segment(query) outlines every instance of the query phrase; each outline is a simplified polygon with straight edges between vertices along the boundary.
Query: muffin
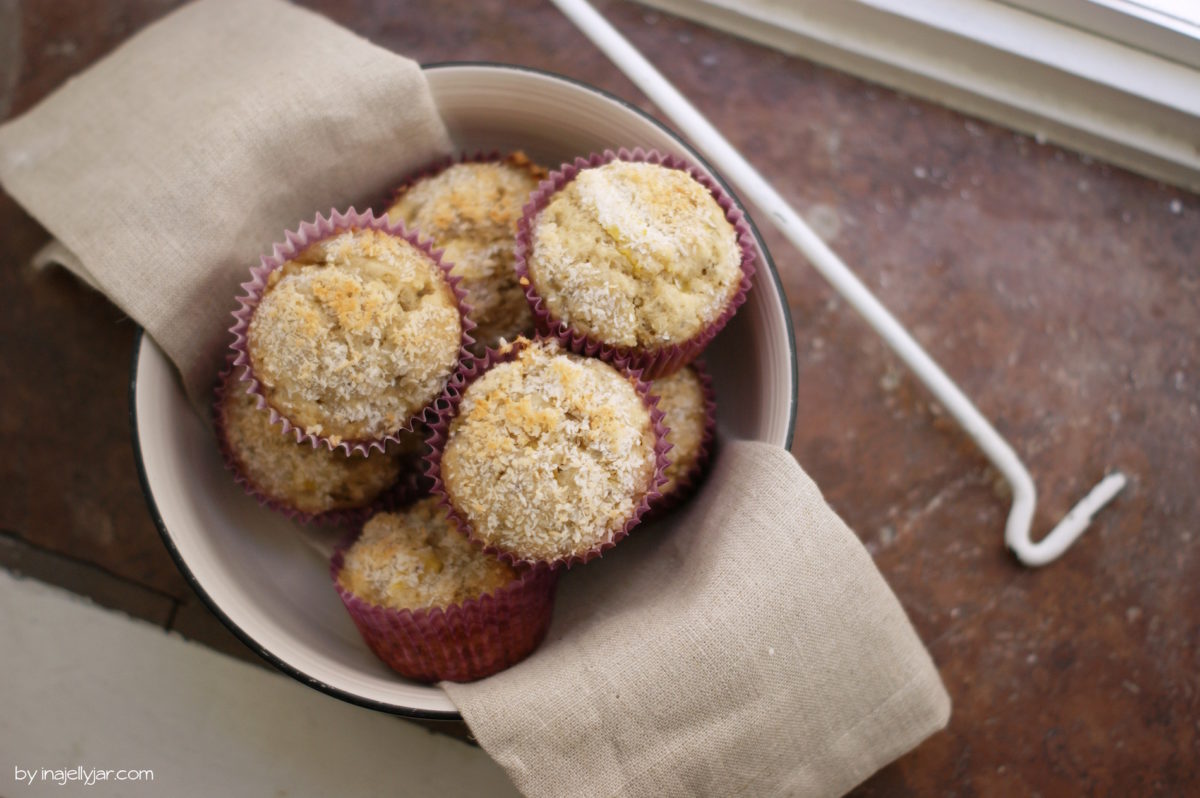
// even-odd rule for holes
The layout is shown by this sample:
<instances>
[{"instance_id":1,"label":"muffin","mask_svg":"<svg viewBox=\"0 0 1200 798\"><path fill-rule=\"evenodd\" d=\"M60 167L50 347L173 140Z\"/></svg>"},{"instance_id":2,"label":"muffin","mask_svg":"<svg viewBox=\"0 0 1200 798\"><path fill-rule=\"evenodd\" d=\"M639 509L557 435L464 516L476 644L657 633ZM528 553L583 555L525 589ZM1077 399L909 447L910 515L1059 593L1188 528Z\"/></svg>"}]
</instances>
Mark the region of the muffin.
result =
<instances>
[{"instance_id":1,"label":"muffin","mask_svg":"<svg viewBox=\"0 0 1200 798\"><path fill-rule=\"evenodd\" d=\"M445 387L470 341L454 282L429 247L404 230L370 214L351 213L304 226L254 272L235 325L237 364L248 364L252 391L263 396L268 406L285 419L284 431L295 428L295 437L322 441L331 448L382 448L382 442L410 428Z\"/></svg>"},{"instance_id":2,"label":"muffin","mask_svg":"<svg viewBox=\"0 0 1200 798\"><path fill-rule=\"evenodd\" d=\"M531 162L522 152L516 152L503 159L466 161L418 178L401 188L387 213L390 219L433 239L455 276L460 278L475 326L476 353L533 330L533 317L514 269L515 235L522 208L547 171Z\"/></svg>"},{"instance_id":3,"label":"muffin","mask_svg":"<svg viewBox=\"0 0 1200 798\"><path fill-rule=\"evenodd\" d=\"M657 407L664 413L664 424L667 429L666 440L672 447L668 453L670 462L665 471L666 482L660 489L662 496L655 504L655 509L665 509L676 504L688 495L702 473L709 459L715 425L715 404L708 375L698 361L672 374L650 382L649 393L659 398Z\"/></svg>"},{"instance_id":4,"label":"muffin","mask_svg":"<svg viewBox=\"0 0 1200 798\"><path fill-rule=\"evenodd\" d=\"M656 496L666 463L660 412L652 406L644 386L629 373L605 362L567 352L553 339L519 339L469 370L454 387L434 429L430 472L435 482L434 490L446 498L463 531L506 560L516 563L544 563L555 566L586 562L624 537Z\"/></svg>"},{"instance_id":5,"label":"muffin","mask_svg":"<svg viewBox=\"0 0 1200 798\"><path fill-rule=\"evenodd\" d=\"M367 644L384 662L405 676L424 681L446 680L465 681L485 677L524 658L541 642L550 621L555 579L547 569L516 569L474 547L451 523L436 499L427 498L400 512L377 514L365 523L355 541L336 552L330 568L336 588Z\"/></svg>"},{"instance_id":6,"label":"muffin","mask_svg":"<svg viewBox=\"0 0 1200 798\"><path fill-rule=\"evenodd\" d=\"M629 357L631 367L643 369L648 379L672 372L694 358L740 306L750 285L754 256L746 225L728 198L710 179L680 161L655 154L621 152L564 165L534 195L518 230L518 271L527 289L527 297L548 328L576 351L608 357L616 354Z\"/></svg>"},{"instance_id":7,"label":"muffin","mask_svg":"<svg viewBox=\"0 0 1200 798\"><path fill-rule=\"evenodd\" d=\"M407 469L401 456L378 452L369 457L356 453L348 456L339 451L317 448L282 435L270 420L269 414L257 408L258 398L247 393L234 378L231 368L222 374L216 394L214 423L219 445L227 466L246 490L266 504L301 522L339 520L375 503L393 490L405 473L415 485L415 469L409 456Z\"/></svg>"}]
</instances>

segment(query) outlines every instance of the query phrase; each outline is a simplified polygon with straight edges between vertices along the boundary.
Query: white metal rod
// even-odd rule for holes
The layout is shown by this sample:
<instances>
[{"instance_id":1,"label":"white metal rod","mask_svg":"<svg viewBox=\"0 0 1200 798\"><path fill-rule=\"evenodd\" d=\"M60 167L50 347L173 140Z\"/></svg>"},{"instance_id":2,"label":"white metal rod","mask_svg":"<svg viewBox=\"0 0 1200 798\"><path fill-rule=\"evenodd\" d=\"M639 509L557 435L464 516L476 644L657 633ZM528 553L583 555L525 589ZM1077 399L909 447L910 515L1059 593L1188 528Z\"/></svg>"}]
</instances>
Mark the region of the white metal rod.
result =
<instances>
[{"instance_id":1,"label":"white metal rod","mask_svg":"<svg viewBox=\"0 0 1200 798\"><path fill-rule=\"evenodd\" d=\"M1106 477L1041 541L1034 543L1030 534L1037 494L1031 475L1010 446L905 329L756 170L628 41L584 0L553 0L556 6L648 96L749 200L759 207L835 289L891 347L970 436L1011 485L1013 498L1006 529L1006 543L1026 566L1041 566L1057 558L1084 532L1093 515L1126 485L1125 477L1117 472Z\"/></svg>"}]
</instances>

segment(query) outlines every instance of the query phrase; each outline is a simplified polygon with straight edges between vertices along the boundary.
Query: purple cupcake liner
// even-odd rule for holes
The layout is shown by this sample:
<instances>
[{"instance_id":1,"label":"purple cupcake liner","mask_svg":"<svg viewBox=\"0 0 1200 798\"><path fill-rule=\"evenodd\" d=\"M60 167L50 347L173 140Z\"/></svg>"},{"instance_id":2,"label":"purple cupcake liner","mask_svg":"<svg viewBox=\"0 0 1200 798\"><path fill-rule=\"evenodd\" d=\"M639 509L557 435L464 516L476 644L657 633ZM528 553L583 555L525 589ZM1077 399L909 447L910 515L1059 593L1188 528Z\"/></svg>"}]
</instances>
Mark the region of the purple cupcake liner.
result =
<instances>
[{"instance_id":1,"label":"purple cupcake liner","mask_svg":"<svg viewBox=\"0 0 1200 798\"><path fill-rule=\"evenodd\" d=\"M715 449L716 413L715 393L711 376L702 360L696 360L689 364L695 372L701 384L704 402L705 417L702 437L695 461L690 469L677 479L674 488L669 492L663 493L659 500L653 504L644 521L648 522L658 520L691 496L702 480Z\"/></svg>"},{"instance_id":2,"label":"purple cupcake liner","mask_svg":"<svg viewBox=\"0 0 1200 798\"><path fill-rule=\"evenodd\" d=\"M344 213L332 209L328 217L318 214L313 222L302 222L297 231L286 231L284 243L274 243L271 256L263 256L260 265L250 269L250 280L240 286L246 293L238 298L239 308L232 313L237 322L229 329L235 339L230 348L235 354L234 365L246 367L239 379L246 383L246 392L258 397L258 408L269 410L271 423L279 423L283 434L291 433L297 442L322 443L330 449L341 448L348 456L352 451L366 455L371 448L383 452L388 442L399 442L399 431L411 431L415 422L428 420L428 412L433 402L413 415L394 433L377 438L332 441L329 436L307 433L269 403L255 374L248 352L248 328L265 289L269 275L310 246L349 230L374 229L402 238L428 256L437 265L454 294L460 317L461 335L457 371L472 356L469 350L474 341L469 331L476 325L468 316L470 308L465 302L465 292L459 285L459 278L450 275L451 265L442 261L441 252L402 225L389 223L386 216L376 217L372 211L358 212L352 207ZM452 379L453 373L447 377L447 384Z\"/></svg>"},{"instance_id":3,"label":"purple cupcake liner","mask_svg":"<svg viewBox=\"0 0 1200 798\"><path fill-rule=\"evenodd\" d=\"M531 196L518 227L515 255L515 266L541 333L555 337L571 351L611 362L620 359L627 361L630 368L639 370L644 378L653 379L670 374L692 361L724 327L744 302L752 284L757 253L753 235L743 212L718 183L684 159L650 150L622 148L618 151L606 150L561 166L542 182ZM656 349L613 345L575 329L566 322L554 315L538 292L528 268L528 256L531 250L534 221L555 194L574 179L581 170L601 166L616 160L651 163L686 172L711 193L725 213L725 217L734 228L741 253L741 279L736 291L722 312L713 322L687 341Z\"/></svg>"},{"instance_id":4,"label":"purple cupcake liner","mask_svg":"<svg viewBox=\"0 0 1200 798\"><path fill-rule=\"evenodd\" d=\"M375 511L412 500L417 485L423 483L411 462L403 463L400 477L394 485L386 489L375 499L362 507L331 510L318 513L310 513L296 508L284 499L270 495L253 480L229 443L225 410L225 398L233 383L232 378L236 368L231 353L227 358L226 366L218 376L212 411L214 430L219 450L226 468L240 487L264 506L300 523L345 526L362 523Z\"/></svg>"},{"instance_id":5,"label":"purple cupcake liner","mask_svg":"<svg viewBox=\"0 0 1200 798\"><path fill-rule=\"evenodd\" d=\"M517 579L496 591L449 607L398 610L373 604L346 590L339 580L346 552L362 532L361 526L339 544L330 562L330 574L337 592L368 647L387 665L405 677L422 682L450 681L465 682L487 677L521 661L536 649L546 635L551 619L558 576L546 568L529 568L521 571Z\"/></svg>"},{"instance_id":6,"label":"purple cupcake liner","mask_svg":"<svg viewBox=\"0 0 1200 798\"><path fill-rule=\"evenodd\" d=\"M371 506L374 511L398 511L430 495L432 483L424 473L424 457L420 455L410 455L400 455L401 473L395 484L381 496L379 500Z\"/></svg>"},{"instance_id":7,"label":"purple cupcake liner","mask_svg":"<svg viewBox=\"0 0 1200 798\"><path fill-rule=\"evenodd\" d=\"M459 513L441 476L441 461L451 423L456 416L466 390L477 379L497 364L512 361L530 340L522 339L501 350L488 349L484 357L477 358L460 371L436 403L437 420L431 426L425 473L433 480L432 493L437 496L460 531L487 553L497 557L515 567L530 566L546 566L553 570L581 565L599 557L623 539L633 530L660 495L659 489L667 481L664 472L670 461L666 454L672 446L665 440L668 430L664 423L664 413L657 407L658 397L649 394L649 384L622 359L609 363L631 382L649 411L655 436L655 469L648 489L625 524L607 540L580 554L570 555L547 561L520 558L508 551L486 543L476 533L470 521Z\"/></svg>"}]
</instances>

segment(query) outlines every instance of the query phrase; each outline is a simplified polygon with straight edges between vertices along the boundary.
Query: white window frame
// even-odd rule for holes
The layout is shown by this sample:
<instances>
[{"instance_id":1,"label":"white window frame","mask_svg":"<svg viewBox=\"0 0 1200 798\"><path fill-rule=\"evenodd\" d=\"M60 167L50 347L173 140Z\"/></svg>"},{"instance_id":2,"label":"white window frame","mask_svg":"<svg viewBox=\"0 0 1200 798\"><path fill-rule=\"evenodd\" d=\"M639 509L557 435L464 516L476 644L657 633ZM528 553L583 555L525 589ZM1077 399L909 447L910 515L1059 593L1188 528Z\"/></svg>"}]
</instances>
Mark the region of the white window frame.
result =
<instances>
[{"instance_id":1,"label":"white window frame","mask_svg":"<svg viewBox=\"0 0 1200 798\"><path fill-rule=\"evenodd\" d=\"M997 0L642 0L644 3L892 87L1089 154L1167 182L1200 191L1200 69ZM1037 5L1067 7L1071 0L1048 0Z\"/></svg>"},{"instance_id":2,"label":"white window frame","mask_svg":"<svg viewBox=\"0 0 1200 798\"><path fill-rule=\"evenodd\" d=\"M1162 3L1154 0L1001 0L1007 4L1066 24L1200 70L1200 1L1184 0L1194 8L1189 14L1174 14L1162 10Z\"/></svg>"}]
</instances>

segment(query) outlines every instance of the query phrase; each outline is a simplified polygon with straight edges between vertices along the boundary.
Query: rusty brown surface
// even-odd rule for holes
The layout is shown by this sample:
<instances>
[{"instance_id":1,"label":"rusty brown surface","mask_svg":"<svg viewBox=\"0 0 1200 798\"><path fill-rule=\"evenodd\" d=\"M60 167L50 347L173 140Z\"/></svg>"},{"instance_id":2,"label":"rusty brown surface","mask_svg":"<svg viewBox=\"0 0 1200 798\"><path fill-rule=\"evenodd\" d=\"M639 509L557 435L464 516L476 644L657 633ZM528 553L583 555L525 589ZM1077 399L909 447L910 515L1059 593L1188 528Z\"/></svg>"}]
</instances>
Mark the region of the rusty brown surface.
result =
<instances>
[{"instance_id":1,"label":"rusty brown surface","mask_svg":"<svg viewBox=\"0 0 1200 798\"><path fill-rule=\"evenodd\" d=\"M933 653L956 706L950 727L860 787L859 795L1186 794L1200 789L1200 197L858 80L626 2L599 5L797 206L997 425L1029 464L1041 493L1035 528L1046 530L1111 466L1124 470L1132 484L1063 560L1039 572L1021 569L1000 545L1009 499L987 463L872 333L774 232L764 227L793 309L802 387L794 453L869 548ZM22 543L37 549L38 576L107 597L160 623L164 602L175 601L180 625L221 648L232 643L206 618L162 547L141 499L131 452L125 396L134 325L107 301L59 272L34 276L25 265L47 236L9 197L0 194L0 443L8 454L0 468L0 521L13 562ZM328 1L313 6L379 44L426 62L481 59L541 67L582 79L650 108L629 82L545 2L402 3ZM0 2L0 115L20 113L175 3ZM70 569L45 566L55 552L71 556ZM120 589L97 586L106 577L122 582Z\"/></svg>"}]
</instances>

